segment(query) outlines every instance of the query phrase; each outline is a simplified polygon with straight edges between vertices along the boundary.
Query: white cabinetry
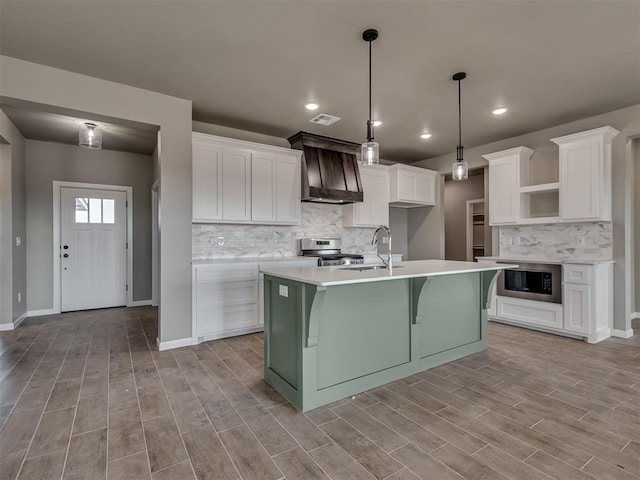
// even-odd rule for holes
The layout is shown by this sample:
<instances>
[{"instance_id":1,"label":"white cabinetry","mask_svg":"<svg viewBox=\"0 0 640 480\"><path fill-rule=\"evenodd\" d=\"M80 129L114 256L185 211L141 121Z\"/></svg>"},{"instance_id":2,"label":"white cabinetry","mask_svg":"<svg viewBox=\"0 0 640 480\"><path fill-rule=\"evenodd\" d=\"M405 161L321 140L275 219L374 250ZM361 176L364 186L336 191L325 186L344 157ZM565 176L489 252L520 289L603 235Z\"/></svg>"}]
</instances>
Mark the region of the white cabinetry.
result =
<instances>
[{"instance_id":1,"label":"white cabinetry","mask_svg":"<svg viewBox=\"0 0 640 480\"><path fill-rule=\"evenodd\" d=\"M383 165L365 166L360 165L359 169L362 182L363 192L363 202L358 202L344 206L343 217L343 226L348 227L376 227L380 225L389 225L389 197L390 193L389 176L389 167Z\"/></svg>"},{"instance_id":2,"label":"white cabinetry","mask_svg":"<svg viewBox=\"0 0 640 480\"><path fill-rule=\"evenodd\" d=\"M251 183L251 219L253 223L295 224L300 222L300 163L298 154L288 155L279 155L262 152L252 152Z\"/></svg>"},{"instance_id":3,"label":"white cabinetry","mask_svg":"<svg viewBox=\"0 0 640 480\"><path fill-rule=\"evenodd\" d=\"M568 332L584 335L589 343L595 343L611 336L613 310L612 301L613 296L612 287L612 263L603 263L594 265L574 264L564 264L563 269L563 295L564 317L564 329Z\"/></svg>"},{"instance_id":4,"label":"white cabinetry","mask_svg":"<svg viewBox=\"0 0 640 480\"><path fill-rule=\"evenodd\" d=\"M410 208L415 207L435 205L436 201L436 182L437 172L431 170L398 164L389 167L390 183L390 205L394 207Z\"/></svg>"},{"instance_id":5,"label":"white cabinetry","mask_svg":"<svg viewBox=\"0 0 640 480\"><path fill-rule=\"evenodd\" d=\"M611 194L612 190L611 177L611 145L613 138L620 132L610 127L604 127L596 129L552 139L559 147L560 215L561 221L611 221Z\"/></svg>"},{"instance_id":6,"label":"white cabinetry","mask_svg":"<svg viewBox=\"0 0 640 480\"><path fill-rule=\"evenodd\" d=\"M489 161L489 225L500 225L515 224L519 222L520 214L520 199L521 165L524 161L528 161L533 153L533 150L526 147L519 147L482 156Z\"/></svg>"},{"instance_id":7,"label":"white cabinetry","mask_svg":"<svg viewBox=\"0 0 640 480\"><path fill-rule=\"evenodd\" d=\"M192 321L193 343L258 331L262 329L258 322L258 304L259 296L258 263L230 263L211 265L194 265L193 270L193 304Z\"/></svg>"},{"instance_id":8,"label":"white cabinetry","mask_svg":"<svg viewBox=\"0 0 640 480\"><path fill-rule=\"evenodd\" d=\"M300 166L301 152L288 149L197 133L193 133L193 222L214 223L293 224L300 224Z\"/></svg>"}]
</instances>

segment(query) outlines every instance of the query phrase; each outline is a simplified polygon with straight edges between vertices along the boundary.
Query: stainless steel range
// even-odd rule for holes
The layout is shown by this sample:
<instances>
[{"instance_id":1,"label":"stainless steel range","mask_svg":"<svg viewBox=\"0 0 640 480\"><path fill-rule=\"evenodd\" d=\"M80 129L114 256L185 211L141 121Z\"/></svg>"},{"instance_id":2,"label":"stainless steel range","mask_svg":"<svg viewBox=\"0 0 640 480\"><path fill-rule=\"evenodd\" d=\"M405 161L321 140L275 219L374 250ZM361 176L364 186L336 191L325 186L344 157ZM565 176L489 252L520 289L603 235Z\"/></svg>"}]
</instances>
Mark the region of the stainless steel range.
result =
<instances>
[{"instance_id":1,"label":"stainless steel range","mask_svg":"<svg viewBox=\"0 0 640 480\"><path fill-rule=\"evenodd\" d=\"M302 238L299 240L300 246L300 255L305 256L313 256L318 257L318 266L324 266L364 264L364 256L357 254L341 254L342 242L340 238Z\"/></svg>"}]
</instances>

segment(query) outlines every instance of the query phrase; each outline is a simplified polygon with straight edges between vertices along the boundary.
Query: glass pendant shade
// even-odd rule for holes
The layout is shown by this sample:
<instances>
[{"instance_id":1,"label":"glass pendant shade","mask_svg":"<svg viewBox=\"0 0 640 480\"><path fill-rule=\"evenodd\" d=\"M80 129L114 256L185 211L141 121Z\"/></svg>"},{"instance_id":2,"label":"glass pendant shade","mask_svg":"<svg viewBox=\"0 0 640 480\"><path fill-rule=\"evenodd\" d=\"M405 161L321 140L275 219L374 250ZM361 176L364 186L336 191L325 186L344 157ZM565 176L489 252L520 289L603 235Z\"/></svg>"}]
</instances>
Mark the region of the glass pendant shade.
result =
<instances>
[{"instance_id":1,"label":"glass pendant shade","mask_svg":"<svg viewBox=\"0 0 640 480\"><path fill-rule=\"evenodd\" d=\"M455 161L452 166L452 179L457 181L464 180L468 179L468 163L464 161Z\"/></svg>"},{"instance_id":2,"label":"glass pendant shade","mask_svg":"<svg viewBox=\"0 0 640 480\"><path fill-rule=\"evenodd\" d=\"M90 123L85 123L80 127L79 136L79 146L90 149L102 149L102 132L96 124Z\"/></svg>"},{"instance_id":3,"label":"glass pendant shade","mask_svg":"<svg viewBox=\"0 0 640 480\"><path fill-rule=\"evenodd\" d=\"M379 163L379 144L373 141L369 141L362 144L361 151L361 161L363 165L373 165Z\"/></svg>"}]
</instances>

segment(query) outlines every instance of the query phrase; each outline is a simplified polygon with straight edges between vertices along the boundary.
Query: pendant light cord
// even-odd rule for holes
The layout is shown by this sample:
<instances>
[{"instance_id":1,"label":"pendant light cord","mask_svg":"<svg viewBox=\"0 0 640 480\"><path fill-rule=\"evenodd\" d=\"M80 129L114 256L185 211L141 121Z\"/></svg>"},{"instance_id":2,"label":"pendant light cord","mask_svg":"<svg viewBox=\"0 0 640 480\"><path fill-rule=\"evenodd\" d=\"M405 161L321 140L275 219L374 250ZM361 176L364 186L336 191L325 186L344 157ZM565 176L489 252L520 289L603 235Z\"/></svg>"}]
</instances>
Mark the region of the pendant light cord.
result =
<instances>
[{"instance_id":1,"label":"pendant light cord","mask_svg":"<svg viewBox=\"0 0 640 480\"><path fill-rule=\"evenodd\" d=\"M367 127L367 139L370 143L374 139L373 135L372 114L372 41L369 41L369 102L369 114Z\"/></svg>"},{"instance_id":2,"label":"pendant light cord","mask_svg":"<svg viewBox=\"0 0 640 480\"><path fill-rule=\"evenodd\" d=\"M462 143L461 140L461 80L458 80L458 100L459 120L459 145L460 147Z\"/></svg>"}]
</instances>

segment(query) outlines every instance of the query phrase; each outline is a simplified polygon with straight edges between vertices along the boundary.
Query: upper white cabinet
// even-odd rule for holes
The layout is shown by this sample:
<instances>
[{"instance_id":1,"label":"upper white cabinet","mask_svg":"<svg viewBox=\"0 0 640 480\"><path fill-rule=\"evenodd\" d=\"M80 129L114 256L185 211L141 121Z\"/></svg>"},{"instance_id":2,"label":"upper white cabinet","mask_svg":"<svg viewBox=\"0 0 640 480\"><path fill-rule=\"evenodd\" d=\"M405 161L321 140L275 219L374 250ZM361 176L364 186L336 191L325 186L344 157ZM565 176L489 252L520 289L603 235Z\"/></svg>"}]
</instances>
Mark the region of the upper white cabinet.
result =
<instances>
[{"instance_id":1,"label":"upper white cabinet","mask_svg":"<svg viewBox=\"0 0 640 480\"><path fill-rule=\"evenodd\" d=\"M364 166L360 165L359 169L362 182L363 194L363 202L358 202L344 206L343 225L346 227L376 227L380 225L389 225L389 197L390 193L389 174L389 167L382 165Z\"/></svg>"},{"instance_id":2,"label":"upper white cabinet","mask_svg":"<svg viewBox=\"0 0 640 480\"><path fill-rule=\"evenodd\" d=\"M597 129L552 139L559 147L558 168L551 172L557 181L542 184L533 182L532 167L535 167L535 160L531 158L534 151L526 147L519 147L482 156L489 161L489 225L532 224L590 221L611 221L612 174L611 169L611 141L619 132L611 127L603 127Z\"/></svg>"},{"instance_id":3,"label":"upper white cabinet","mask_svg":"<svg viewBox=\"0 0 640 480\"><path fill-rule=\"evenodd\" d=\"M399 164L396 164L389 167L390 184L390 205L394 207L399 207L406 208L435 205L436 201L436 181L437 172L431 170Z\"/></svg>"},{"instance_id":4,"label":"upper white cabinet","mask_svg":"<svg viewBox=\"0 0 640 480\"><path fill-rule=\"evenodd\" d=\"M482 156L489 161L489 225L502 225L518 223L520 215L520 189L521 165L523 161L528 161L533 153L533 150L526 147L519 147Z\"/></svg>"},{"instance_id":5,"label":"upper white cabinet","mask_svg":"<svg viewBox=\"0 0 640 480\"><path fill-rule=\"evenodd\" d=\"M300 166L301 152L292 150L197 133L193 133L193 221L207 223L296 224L300 222Z\"/></svg>"},{"instance_id":6,"label":"upper white cabinet","mask_svg":"<svg viewBox=\"0 0 640 480\"><path fill-rule=\"evenodd\" d=\"M611 161L611 144L613 139L620 131L608 126L592 130L552 139L559 147L560 214L561 221L611 221L612 170Z\"/></svg>"}]
</instances>

